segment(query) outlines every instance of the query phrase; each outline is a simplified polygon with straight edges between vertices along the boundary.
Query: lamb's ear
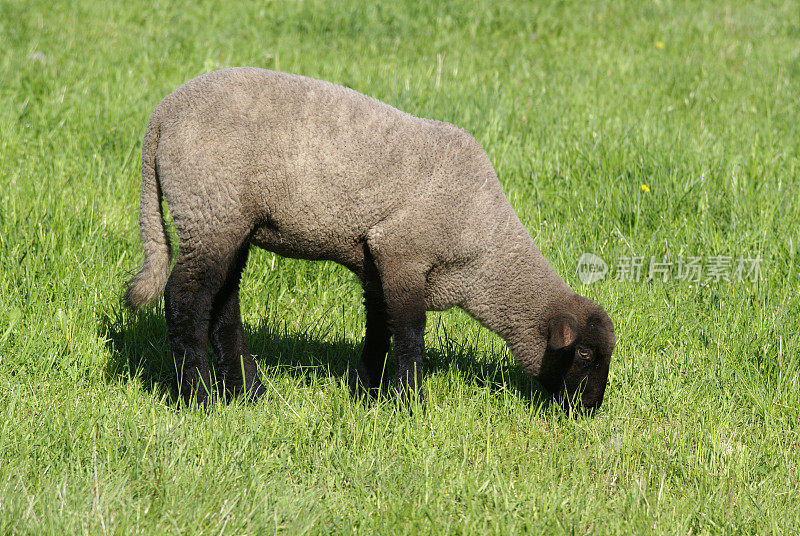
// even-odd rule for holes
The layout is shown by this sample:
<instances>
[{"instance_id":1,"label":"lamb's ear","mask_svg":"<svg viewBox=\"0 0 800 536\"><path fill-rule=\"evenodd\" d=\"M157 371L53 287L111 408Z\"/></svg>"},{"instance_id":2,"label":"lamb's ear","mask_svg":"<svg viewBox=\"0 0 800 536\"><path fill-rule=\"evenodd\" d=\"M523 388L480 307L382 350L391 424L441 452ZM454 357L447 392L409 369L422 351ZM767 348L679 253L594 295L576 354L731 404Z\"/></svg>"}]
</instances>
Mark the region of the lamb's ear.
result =
<instances>
[{"instance_id":1,"label":"lamb's ear","mask_svg":"<svg viewBox=\"0 0 800 536\"><path fill-rule=\"evenodd\" d=\"M552 318L549 323L548 342L548 346L554 350L559 350L572 345L579 339L580 333L574 321L571 317L564 315L560 315Z\"/></svg>"}]
</instances>

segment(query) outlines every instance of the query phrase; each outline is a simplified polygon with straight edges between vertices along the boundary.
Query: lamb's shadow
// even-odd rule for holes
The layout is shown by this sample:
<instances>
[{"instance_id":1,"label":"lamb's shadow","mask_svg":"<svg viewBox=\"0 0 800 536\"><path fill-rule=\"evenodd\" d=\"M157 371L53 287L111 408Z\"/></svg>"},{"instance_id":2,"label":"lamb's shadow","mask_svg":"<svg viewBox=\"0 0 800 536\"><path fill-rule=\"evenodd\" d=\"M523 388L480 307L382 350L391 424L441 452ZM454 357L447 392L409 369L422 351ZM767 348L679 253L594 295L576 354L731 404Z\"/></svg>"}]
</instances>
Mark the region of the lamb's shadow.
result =
<instances>
[{"instance_id":1,"label":"lamb's shadow","mask_svg":"<svg viewBox=\"0 0 800 536\"><path fill-rule=\"evenodd\" d=\"M547 407L553 402L552 397L537 381L523 371L507 357L491 356L488 361L478 360L478 353L473 350L454 350L450 348L443 350L439 348L434 347L426 349L426 370L432 374L443 373L454 373L462 378L465 384L471 384L482 389L487 389L497 396L508 392L525 400L529 403L543 407Z\"/></svg>"},{"instance_id":2,"label":"lamb's shadow","mask_svg":"<svg viewBox=\"0 0 800 536\"><path fill-rule=\"evenodd\" d=\"M169 348L166 324L162 313L158 311L145 311L123 318L120 313L114 317L104 316L100 322L100 329L110 353L110 358L106 366L106 377L112 380L128 381L136 378L145 389L159 396L165 396L168 402L176 402L178 398L174 368ZM333 378L344 378L353 383L353 366L360 351L360 345L344 340L320 340L304 333L282 333L266 325L256 327L245 325L246 339L263 375L278 372L291 375L303 381L310 381L312 368L315 374Z\"/></svg>"},{"instance_id":3,"label":"lamb's shadow","mask_svg":"<svg viewBox=\"0 0 800 536\"><path fill-rule=\"evenodd\" d=\"M125 317L121 313L101 318L99 327L110 353L110 358L106 366L106 375L110 380L127 381L137 378L145 389L172 402L178 401L174 370L169 350L166 326L162 313L158 311L146 311ZM302 381L311 381L312 374L346 381L352 388L355 378L355 365L361 350L361 344L342 339L323 340L305 333L289 332L278 327L262 324L258 326L244 326L247 340L263 375L278 372L291 375ZM507 358L482 363L473 348L451 345L444 348L434 346L426 351L426 368L429 374L448 374L454 372L463 377L465 382L499 393L510 391L534 404L549 405L551 398L536 381L522 371ZM390 354L386 372L388 378L394 375L393 359Z\"/></svg>"},{"instance_id":4,"label":"lamb's shadow","mask_svg":"<svg viewBox=\"0 0 800 536\"><path fill-rule=\"evenodd\" d=\"M105 339L110 356L105 368L105 374L108 379L114 381L130 381L137 378L146 390L160 396L164 396L171 402L177 401L177 390L174 380L175 376L169 349L166 326L163 313L147 310L131 317L125 317L119 311L113 316L105 315L101 317L99 328L101 336Z\"/></svg>"}]
</instances>

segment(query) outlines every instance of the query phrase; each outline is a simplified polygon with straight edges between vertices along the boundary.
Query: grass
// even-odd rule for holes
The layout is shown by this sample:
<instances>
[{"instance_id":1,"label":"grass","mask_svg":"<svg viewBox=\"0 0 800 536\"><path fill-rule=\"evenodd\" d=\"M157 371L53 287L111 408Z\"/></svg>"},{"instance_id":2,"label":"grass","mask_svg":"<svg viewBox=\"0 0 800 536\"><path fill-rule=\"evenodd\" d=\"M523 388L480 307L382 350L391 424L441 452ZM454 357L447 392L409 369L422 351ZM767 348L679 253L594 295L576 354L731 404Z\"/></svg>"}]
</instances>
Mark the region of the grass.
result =
<instances>
[{"instance_id":1,"label":"grass","mask_svg":"<svg viewBox=\"0 0 800 536\"><path fill-rule=\"evenodd\" d=\"M579 534L788 534L800 532L800 370L797 296L800 236L800 9L796 3L616 2L501 3L487 2L218 2L172 3L0 0L0 534L323 534L520 533ZM546 257L572 286L605 306L615 322L618 342L604 406L594 418L567 419L515 365L500 340L457 311L429 315L427 408L410 416L390 399L370 405L351 398L346 382L364 334L358 284L341 266L281 259L261 250L252 254L241 292L246 332L270 392L256 404L216 404L208 411L175 408L162 310L134 317L120 303L123 281L139 260L137 212L141 139L149 112L176 85L208 70L234 64L275 68L342 83L419 116L451 121L473 133L493 160L507 194ZM764 259L758 282L622 282L612 276L590 286L577 280L577 258L588 250L614 264L623 256L758 256Z\"/></svg>"}]
</instances>

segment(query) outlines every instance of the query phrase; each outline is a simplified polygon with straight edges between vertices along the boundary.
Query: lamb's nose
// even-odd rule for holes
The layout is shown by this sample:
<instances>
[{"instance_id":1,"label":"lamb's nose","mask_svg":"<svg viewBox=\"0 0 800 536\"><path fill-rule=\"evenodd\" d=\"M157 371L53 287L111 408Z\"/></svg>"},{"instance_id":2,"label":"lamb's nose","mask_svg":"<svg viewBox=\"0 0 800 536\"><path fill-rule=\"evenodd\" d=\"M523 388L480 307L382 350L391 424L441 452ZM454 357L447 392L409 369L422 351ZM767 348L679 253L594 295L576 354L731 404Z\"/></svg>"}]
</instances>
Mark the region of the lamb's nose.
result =
<instances>
[{"instance_id":1,"label":"lamb's nose","mask_svg":"<svg viewBox=\"0 0 800 536\"><path fill-rule=\"evenodd\" d=\"M589 403L585 403L583 400L573 403L570 398L566 396L562 398L561 403L564 410L568 415L575 417L579 415L584 415L591 416L599 407L602 401L596 401Z\"/></svg>"}]
</instances>

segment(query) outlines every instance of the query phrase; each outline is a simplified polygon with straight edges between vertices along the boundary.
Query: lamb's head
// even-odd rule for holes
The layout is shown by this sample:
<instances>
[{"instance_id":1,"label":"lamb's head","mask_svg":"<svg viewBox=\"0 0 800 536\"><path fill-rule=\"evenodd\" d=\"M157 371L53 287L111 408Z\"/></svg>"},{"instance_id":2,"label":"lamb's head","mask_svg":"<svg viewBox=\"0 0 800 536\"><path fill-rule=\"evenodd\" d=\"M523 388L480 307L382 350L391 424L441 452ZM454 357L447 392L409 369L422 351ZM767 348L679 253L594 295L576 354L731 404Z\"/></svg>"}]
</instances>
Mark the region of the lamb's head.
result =
<instances>
[{"instance_id":1,"label":"lamb's head","mask_svg":"<svg viewBox=\"0 0 800 536\"><path fill-rule=\"evenodd\" d=\"M613 323L603 309L593 301L577 294L572 294L551 311L547 324L547 344L538 379L546 389L555 394L567 412L582 411L592 412L600 406L603 400L608 376L609 365L615 342Z\"/></svg>"}]
</instances>

